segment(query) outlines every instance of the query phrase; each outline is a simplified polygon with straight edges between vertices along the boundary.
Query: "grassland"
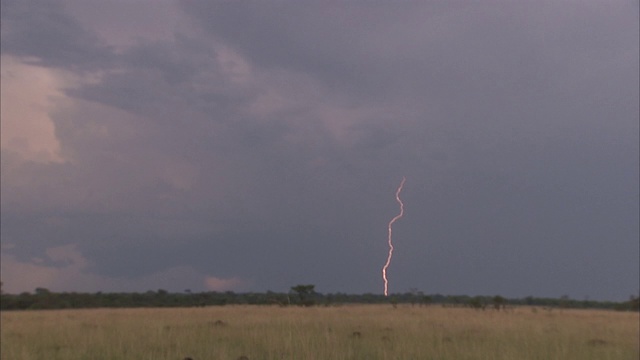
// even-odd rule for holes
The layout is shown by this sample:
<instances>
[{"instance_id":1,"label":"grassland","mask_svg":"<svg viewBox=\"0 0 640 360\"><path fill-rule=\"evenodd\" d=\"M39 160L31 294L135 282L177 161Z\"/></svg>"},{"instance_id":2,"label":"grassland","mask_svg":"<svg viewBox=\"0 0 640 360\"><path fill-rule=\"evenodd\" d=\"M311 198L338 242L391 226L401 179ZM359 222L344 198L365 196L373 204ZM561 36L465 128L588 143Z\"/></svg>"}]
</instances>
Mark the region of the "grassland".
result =
<instances>
[{"instance_id":1,"label":"grassland","mask_svg":"<svg viewBox=\"0 0 640 360\"><path fill-rule=\"evenodd\" d=\"M9 360L52 359L166 359L181 360L188 357L198 360L247 358L251 360L266 359L489 359L545 360L554 359L572 360L639 359L640 320L638 313L594 310L548 310L521 308L509 311L482 311L460 308L359 305L353 306L301 308L297 307L235 306L200 308L64 310L53 311L1 312L1 358Z\"/></svg>"}]
</instances>

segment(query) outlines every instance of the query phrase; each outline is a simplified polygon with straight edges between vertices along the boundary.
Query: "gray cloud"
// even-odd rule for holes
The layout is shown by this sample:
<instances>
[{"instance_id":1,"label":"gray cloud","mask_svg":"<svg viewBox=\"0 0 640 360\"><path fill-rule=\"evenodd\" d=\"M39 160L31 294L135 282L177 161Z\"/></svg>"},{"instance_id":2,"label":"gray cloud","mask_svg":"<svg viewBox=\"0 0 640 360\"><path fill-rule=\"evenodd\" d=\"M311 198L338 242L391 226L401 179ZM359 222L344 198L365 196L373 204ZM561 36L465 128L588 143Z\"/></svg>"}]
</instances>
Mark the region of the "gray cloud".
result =
<instances>
[{"instance_id":1,"label":"gray cloud","mask_svg":"<svg viewBox=\"0 0 640 360\"><path fill-rule=\"evenodd\" d=\"M46 1L18 1L10 0L2 2L2 53L26 57L28 61L45 66L63 67L75 70L91 70L102 69L112 61L114 57L111 49L94 34L85 30L79 23L65 12L61 3Z\"/></svg>"},{"instance_id":2,"label":"gray cloud","mask_svg":"<svg viewBox=\"0 0 640 360\"><path fill-rule=\"evenodd\" d=\"M403 175L408 178L405 190L406 214L394 227L397 246L390 272L392 292L417 287L426 292L584 297L622 299L638 289L638 22L625 5L535 6L531 3L491 5L358 5L312 6L188 1L166 9L166 24L180 24L154 39L147 33L126 45L110 46L109 31L89 28L93 14L72 1L64 7L38 7L38 16L19 21L29 10L3 2L3 56L36 57L38 67L75 74L80 79L61 87L64 98L49 112L66 163L32 163L3 147L2 241L13 264L47 265L47 249L74 245L87 264L76 267L79 288L91 279L111 289L128 288L170 272L196 290L215 284L253 290L284 290L296 283L315 283L320 291L376 292L381 289L380 269L386 257L386 224L397 211L392 193ZM105 11L114 27L129 22L116 11Z\"/></svg>"}]
</instances>

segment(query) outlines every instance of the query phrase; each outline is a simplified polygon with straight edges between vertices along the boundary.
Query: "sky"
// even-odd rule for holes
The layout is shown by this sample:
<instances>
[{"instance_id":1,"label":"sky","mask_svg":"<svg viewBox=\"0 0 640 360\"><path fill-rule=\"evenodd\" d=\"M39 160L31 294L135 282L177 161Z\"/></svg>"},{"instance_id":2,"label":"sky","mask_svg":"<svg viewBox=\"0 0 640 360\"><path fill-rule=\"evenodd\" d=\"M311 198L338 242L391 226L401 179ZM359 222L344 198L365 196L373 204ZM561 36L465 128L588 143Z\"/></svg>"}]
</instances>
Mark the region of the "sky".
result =
<instances>
[{"instance_id":1,"label":"sky","mask_svg":"<svg viewBox=\"0 0 640 360\"><path fill-rule=\"evenodd\" d=\"M290 1L124 0L102 1L1 1L1 275L3 292L17 293L43 287L53 291L182 291L286 292L296 284L314 284L321 293L383 293L382 268L388 256L388 223L400 211L394 195L403 177L404 216L393 223L393 257L387 273L390 294L417 290L429 294L558 297L621 301L639 292L639 7L637 1Z\"/></svg>"}]
</instances>

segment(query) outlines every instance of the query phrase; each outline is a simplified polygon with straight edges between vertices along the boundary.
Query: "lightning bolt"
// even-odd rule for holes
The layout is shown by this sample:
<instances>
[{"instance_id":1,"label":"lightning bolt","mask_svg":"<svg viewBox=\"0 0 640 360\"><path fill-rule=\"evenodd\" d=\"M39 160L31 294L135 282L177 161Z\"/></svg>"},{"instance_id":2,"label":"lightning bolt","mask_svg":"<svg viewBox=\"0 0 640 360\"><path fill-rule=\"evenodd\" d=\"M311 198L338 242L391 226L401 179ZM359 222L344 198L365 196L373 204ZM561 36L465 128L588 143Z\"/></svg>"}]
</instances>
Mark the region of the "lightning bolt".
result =
<instances>
[{"instance_id":1,"label":"lightning bolt","mask_svg":"<svg viewBox=\"0 0 640 360\"><path fill-rule=\"evenodd\" d=\"M400 213L392 218L388 225L388 242L389 248L388 257L386 262L382 269L382 275L384 283L384 295L388 297L388 287L387 270L390 264L392 258L394 247L392 241L392 227L393 223L402 217L404 212L404 205L402 201L399 196L406 180L404 176L397 190L395 195L396 199L400 206Z\"/></svg>"}]
</instances>

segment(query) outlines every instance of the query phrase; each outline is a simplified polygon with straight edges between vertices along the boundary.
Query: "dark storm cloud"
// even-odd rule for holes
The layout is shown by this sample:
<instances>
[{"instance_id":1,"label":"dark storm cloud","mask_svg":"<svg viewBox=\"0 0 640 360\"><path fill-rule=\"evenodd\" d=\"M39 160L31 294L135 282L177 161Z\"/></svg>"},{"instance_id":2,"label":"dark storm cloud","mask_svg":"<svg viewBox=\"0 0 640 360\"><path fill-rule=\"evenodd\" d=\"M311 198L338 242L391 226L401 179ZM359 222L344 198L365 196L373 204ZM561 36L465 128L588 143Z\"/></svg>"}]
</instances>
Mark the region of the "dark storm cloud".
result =
<instances>
[{"instance_id":1,"label":"dark storm cloud","mask_svg":"<svg viewBox=\"0 0 640 360\"><path fill-rule=\"evenodd\" d=\"M10 253L22 262L36 256L52 267L59 257L47 257L45 249L72 243L92 263L83 270L109 278L152 277L165 271L251 281L251 290L284 290L296 283L315 283L320 291L378 292L381 287L380 268L386 256L386 223L397 211L392 195L403 174L408 178L404 193L406 213L393 230L397 245L390 271L392 292L417 287L426 292L488 294L624 298L637 289L638 217L638 24L627 5L510 3L497 5L412 3L399 5L347 4L318 5L185 1L175 8L190 26L170 38L140 39L116 50L89 28L82 28L64 7L42 6L38 16L21 24L14 6L3 3L3 55L38 57L40 66L95 71L100 78L63 89L72 104L50 114L64 154L74 161L47 165L25 162L3 150L3 166L30 181L3 183L2 241L15 246ZM63 247L71 258L75 250Z\"/></svg>"},{"instance_id":2,"label":"dark storm cloud","mask_svg":"<svg viewBox=\"0 0 640 360\"><path fill-rule=\"evenodd\" d=\"M102 68L112 60L114 56L110 49L94 33L88 32L74 19L65 12L62 3L49 1L16 1L10 0L2 2L2 41L1 45L2 53L27 57L29 61L45 66L53 66L81 70L85 70Z\"/></svg>"}]
</instances>

